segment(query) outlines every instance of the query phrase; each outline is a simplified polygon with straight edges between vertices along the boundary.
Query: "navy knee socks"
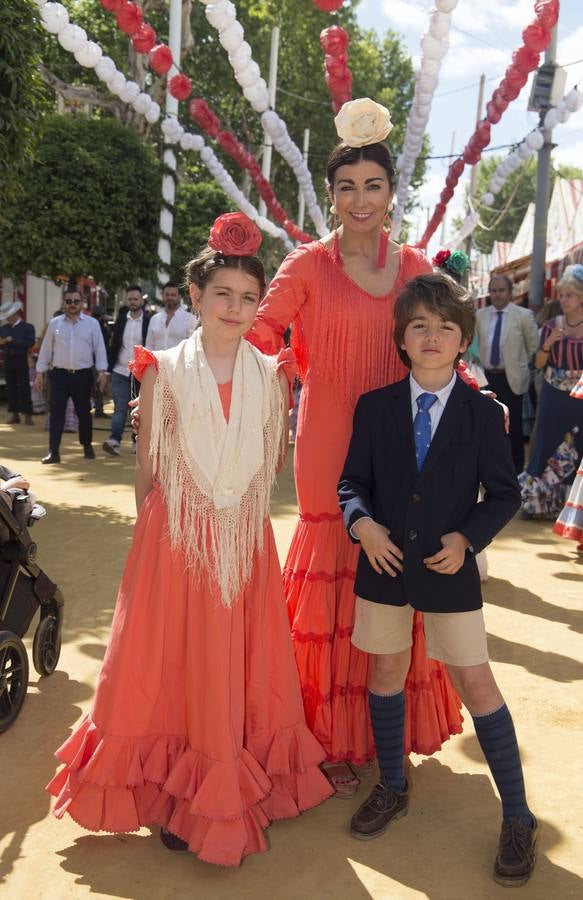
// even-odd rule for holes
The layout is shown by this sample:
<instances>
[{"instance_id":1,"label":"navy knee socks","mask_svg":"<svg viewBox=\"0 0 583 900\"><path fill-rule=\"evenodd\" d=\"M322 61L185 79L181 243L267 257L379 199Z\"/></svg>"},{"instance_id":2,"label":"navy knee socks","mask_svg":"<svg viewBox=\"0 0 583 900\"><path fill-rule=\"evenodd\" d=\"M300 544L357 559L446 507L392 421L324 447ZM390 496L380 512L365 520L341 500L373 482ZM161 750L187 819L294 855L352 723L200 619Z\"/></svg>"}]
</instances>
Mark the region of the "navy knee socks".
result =
<instances>
[{"instance_id":1,"label":"navy knee socks","mask_svg":"<svg viewBox=\"0 0 583 900\"><path fill-rule=\"evenodd\" d=\"M504 819L518 817L529 826L535 821L527 805L521 761L512 718L507 706L505 704L497 710L488 715L472 716L477 737L497 787L502 803Z\"/></svg>"},{"instance_id":2,"label":"navy knee socks","mask_svg":"<svg viewBox=\"0 0 583 900\"><path fill-rule=\"evenodd\" d=\"M403 765L405 706L404 691L388 695L382 695L376 694L369 690L369 705L373 732L382 782L399 793L404 792L406 784Z\"/></svg>"}]
</instances>

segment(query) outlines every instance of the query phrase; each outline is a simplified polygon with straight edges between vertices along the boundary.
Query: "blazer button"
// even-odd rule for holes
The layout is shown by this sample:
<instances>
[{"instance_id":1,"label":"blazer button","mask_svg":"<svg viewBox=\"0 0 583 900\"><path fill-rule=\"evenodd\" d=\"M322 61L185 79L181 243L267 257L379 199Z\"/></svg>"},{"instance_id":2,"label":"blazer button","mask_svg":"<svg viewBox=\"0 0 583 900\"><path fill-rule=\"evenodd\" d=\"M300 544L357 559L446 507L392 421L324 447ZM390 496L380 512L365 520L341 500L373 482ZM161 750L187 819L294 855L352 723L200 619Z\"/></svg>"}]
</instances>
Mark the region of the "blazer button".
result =
<instances>
[{"instance_id":1,"label":"blazer button","mask_svg":"<svg viewBox=\"0 0 583 900\"><path fill-rule=\"evenodd\" d=\"M412 541L417 540L415 539L419 536L418 535L417 531L413 530L410 530L408 534L409 539Z\"/></svg>"},{"instance_id":2,"label":"blazer button","mask_svg":"<svg viewBox=\"0 0 583 900\"><path fill-rule=\"evenodd\" d=\"M412 497L412 501L416 503L420 501L421 499L421 498L420 494L416 493L413 493Z\"/></svg>"}]
</instances>

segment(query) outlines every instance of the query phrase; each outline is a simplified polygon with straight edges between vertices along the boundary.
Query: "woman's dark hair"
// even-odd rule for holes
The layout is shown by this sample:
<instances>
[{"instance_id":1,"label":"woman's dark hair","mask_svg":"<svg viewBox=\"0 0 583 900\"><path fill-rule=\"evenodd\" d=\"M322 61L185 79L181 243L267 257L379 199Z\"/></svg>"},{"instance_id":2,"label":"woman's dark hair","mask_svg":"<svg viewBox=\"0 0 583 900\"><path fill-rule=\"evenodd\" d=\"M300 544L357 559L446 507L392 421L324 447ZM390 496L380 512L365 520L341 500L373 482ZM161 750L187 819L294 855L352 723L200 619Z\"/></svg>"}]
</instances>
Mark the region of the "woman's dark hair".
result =
<instances>
[{"instance_id":1,"label":"woman's dark hair","mask_svg":"<svg viewBox=\"0 0 583 900\"><path fill-rule=\"evenodd\" d=\"M262 262L255 256L225 256L222 252L214 250L207 246L193 259L185 267L185 279L187 288L194 283L201 291L208 284L215 272L223 268L240 269L258 281L261 296L263 296L266 284L265 272Z\"/></svg>"},{"instance_id":2,"label":"woman's dark hair","mask_svg":"<svg viewBox=\"0 0 583 900\"><path fill-rule=\"evenodd\" d=\"M467 290L450 276L440 272L434 272L416 277L408 282L396 301L394 313L395 323L394 338L401 360L410 368L411 362L407 354L401 347L407 326L412 321L419 306L423 307L428 311L437 315L444 321L454 322L460 328L463 339L470 343L473 337L475 326L475 311L473 302ZM460 361L461 353L455 361Z\"/></svg>"},{"instance_id":3,"label":"woman's dark hair","mask_svg":"<svg viewBox=\"0 0 583 900\"><path fill-rule=\"evenodd\" d=\"M331 190L333 189L336 171L343 165L353 165L364 160L375 162L385 170L391 191L394 191L396 183L396 172L389 152L384 144L378 142L358 147L352 147L344 143L337 145L332 152L327 162L326 173L327 186Z\"/></svg>"}]
</instances>

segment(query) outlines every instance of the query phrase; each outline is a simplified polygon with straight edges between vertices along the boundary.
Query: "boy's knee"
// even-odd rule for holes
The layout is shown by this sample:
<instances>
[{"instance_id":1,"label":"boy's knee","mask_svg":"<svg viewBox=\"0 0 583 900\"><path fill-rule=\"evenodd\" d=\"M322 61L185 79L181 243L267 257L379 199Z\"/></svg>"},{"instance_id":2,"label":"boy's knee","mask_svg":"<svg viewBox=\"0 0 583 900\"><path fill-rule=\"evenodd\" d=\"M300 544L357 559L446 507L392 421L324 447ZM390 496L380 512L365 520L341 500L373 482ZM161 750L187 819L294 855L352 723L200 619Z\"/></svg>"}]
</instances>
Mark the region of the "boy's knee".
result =
<instances>
[{"instance_id":1,"label":"boy's knee","mask_svg":"<svg viewBox=\"0 0 583 900\"><path fill-rule=\"evenodd\" d=\"M398 692L403 689L410 662L410 650L408 649L399 653L382 655L374 654L370 655L369 672L369 687L371 691L385 694Z\"/></svg>"},{"instance_id":2,"label":"boy's knee","mask_svg":"<svg viewBox=\"0 0 583 900\"><path fill-rule=\"evenodd\" d=\"M462 667L456 666L448 666L449 673L455 688L467 709L474 715L483 715L492 712L505 702L497 685L489 663L484 663L479 665Z\"/></svg>"}]
</instances>

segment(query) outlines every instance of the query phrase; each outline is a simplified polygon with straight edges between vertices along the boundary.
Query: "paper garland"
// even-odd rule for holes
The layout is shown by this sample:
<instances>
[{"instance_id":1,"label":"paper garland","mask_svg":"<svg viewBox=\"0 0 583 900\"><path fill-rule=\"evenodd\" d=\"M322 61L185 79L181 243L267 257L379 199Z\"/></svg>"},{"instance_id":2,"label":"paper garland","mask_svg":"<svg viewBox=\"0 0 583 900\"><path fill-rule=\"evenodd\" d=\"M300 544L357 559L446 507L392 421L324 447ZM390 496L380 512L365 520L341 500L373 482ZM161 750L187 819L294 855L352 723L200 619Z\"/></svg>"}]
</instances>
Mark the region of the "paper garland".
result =
<instances>
[{"instance_id":1,"label":"paper garland","mask_svg":"<svg viewBox=\"0 0 583 900\"><path fill-rule=\"evenodd\" d=\"M349 36L345 29L339 26L332 26L320 32L320 44L324 52L325 79L332 101L333 112L337 114L344 103L352 100L352 74L348 66L348 52Z\"/></svg>"},{"instance_id":2,"label":"paper garland","mask_svg":"<svg viewBox=\"0 0 583 900\"><path fill-rule=\"evenodd\" d=\"M437 87L440 68L449 47L449 32L451 24L451 14L460 0L435 0L436 8L431 11L429 29L421 38L421 58L420 67L416 76L414 95L408 119L403 149L397 161L399 175L396 192L396 205L392 219L392 230L398 240L415 165L422 147L424 135L430 115L434 91Z\"/></svg>"},{"instance_id":3,"label":"paper garland","mask_svg":"<svg viewBox=\"0 0 583 900\"><path fill-rule=\"evenodd\" d=\"M60 44L77 58L90 52L97 62L88 67L95 68L96 73L112 93L116 94L122 101L131 105L150 122L156 122L160 116L160 107L148 95L141 92L138 85L124 76L109 57L103 56L101 48L87 39L84 30L70 23L67 10L60 3L48 3L44 0L35 0L40 9L41 25L58 39L65 28L70 27ZM195 150L219 185L238 207L266 233L281 240L288 251L294 248L284 230L260 215L257 210L247 199L201 136L187 132L174 117L166 117L160 124L167 143L180 145L183 151Z\"/></svg>"},{"instance_id":4,"label":"paper garland","mask_svg":"<svg viewBox=\"0 0 583 900\"><path fill-rule=\"evenodd\" d=\"M513 53L512 61L499 85L486 105L486 117L479 122L465 147L461 157L450 165L445 183L438 202L422 236L415 246L425 250L430 239L440 224L448 204L466 165L476 165L481 158L482 152L490 143L491 135L491 125L499 122L510 102L516 99L528 79L528 75L538 67L540 52L548 47L551 37L551 30L558 18L559 6L558 0L534 0L535 20L522 31L523 45Z\"/></svg>"}]
</instances>

